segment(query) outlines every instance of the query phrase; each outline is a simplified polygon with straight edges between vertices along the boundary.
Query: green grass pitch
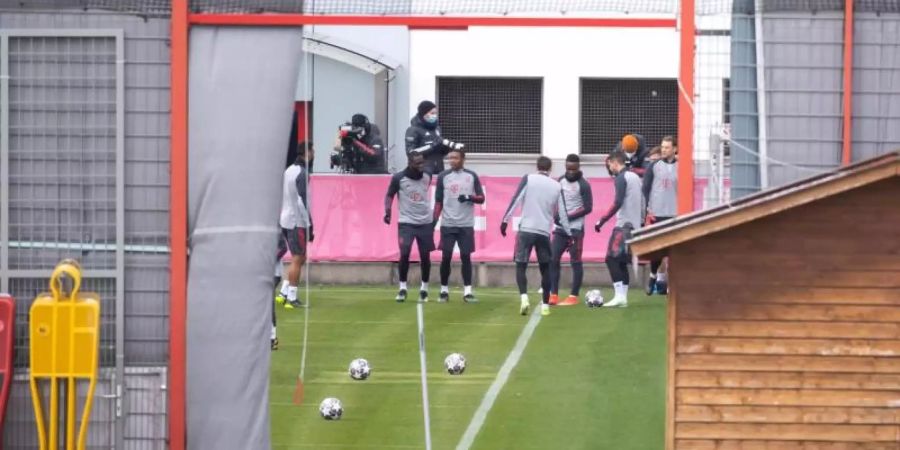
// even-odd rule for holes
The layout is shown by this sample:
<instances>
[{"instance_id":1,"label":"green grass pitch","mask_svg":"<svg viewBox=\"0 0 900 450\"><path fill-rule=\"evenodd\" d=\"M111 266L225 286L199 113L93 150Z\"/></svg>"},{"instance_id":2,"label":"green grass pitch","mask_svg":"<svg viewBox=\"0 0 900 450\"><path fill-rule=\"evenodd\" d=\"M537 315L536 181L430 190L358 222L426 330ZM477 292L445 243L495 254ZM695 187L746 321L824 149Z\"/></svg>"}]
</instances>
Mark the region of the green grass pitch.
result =
<instances>
[{"instance_id":1,"label":"green grass pitch","mask_svg":"<svg viewBox=\"0 0 900 450\"><path fill-rule=\"evenodd\" d=\"M632 289L628 308L590 309L583 305L554 308L551 315L542 319L474 441L472 449L585 449L650 450L663 448L665 404L665 297L648 297ZM424 442L415 301L399 304L393 302L394 288L328 287L312 289L304 404L295 406L292 397L299 368L304 310L277 310L280 350L273 352L270 392L273 449L422 449ZM458 291L453 292L449 304L436 304L436 288L431 302L424 304L432 439L434 449L455 449L482 399L529 318L518 315L518 295L510 289L477 289L480 304L464 304ZM325 421L318 416L318 403L329 395L341 399L345 413L340 421ZM443 358L452 351L465 354L468 364L465 374L453 377L443 370ZM346 372L351 360L358 357L367 358L374 370L367 381L353 381ZM540 294L531 294L533 306L537 306ZM611 297L611 289L604 289L604 297Z\"/></svg>"}]
</instances>

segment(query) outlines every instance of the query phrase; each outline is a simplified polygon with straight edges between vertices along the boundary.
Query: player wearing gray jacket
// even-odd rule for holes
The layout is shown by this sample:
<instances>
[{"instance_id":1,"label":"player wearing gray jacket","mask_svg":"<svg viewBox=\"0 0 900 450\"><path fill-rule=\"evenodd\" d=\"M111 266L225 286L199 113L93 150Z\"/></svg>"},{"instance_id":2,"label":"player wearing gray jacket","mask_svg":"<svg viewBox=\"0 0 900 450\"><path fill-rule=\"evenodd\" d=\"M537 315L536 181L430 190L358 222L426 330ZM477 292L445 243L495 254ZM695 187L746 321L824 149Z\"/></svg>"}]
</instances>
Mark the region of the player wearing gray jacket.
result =
<instances>
[{"instance_id":1,"label":"player wearing gray jacket","mask_svg":"<svg viewBox=\"0 0 900 450\"><path fill-rule=\"evenodd\" d=\"M477 174L470 170L464 168L465 154L461 149L453 149L447 157L451 168L439 174L435 194L434 222L441 221L440 232L440 244L442 255L440 270L441 285L440 289L439 302L449 302L449 281L453 251L458 245L462 266L462 276L464 284L464 302L473 303L478 302L472 291L472 268L471 255L475 249L474 227L475 223L475 205L484 203L485 199L484 192Z\"/></svg>"},{"instance_id":2,"label":"player wearing gray jacket","mask_svg":"<svg viewBox=\"0 0 900 450\"><path fill-rule=\"evenodd\" d=\"M516 241L514 260L516 264L516 277L520 295L520 314L526 315L530 307L527 292L527 279L526 272L532 249L535 251L539 265L543 299L541 311L542 315L549 315L550 276L551 250L550 240L551 230L558 217L561 231L567 236L572 236L563 193L559 182L550 177L552 162L549 158L542 156L537 159L537 173L524 176L503 218L500 229L502 236L506 236L508 225L515 210L521 205L521 214Z\"/></svg>"},{"instance_id":3,"label":"player wearing gray jacket","mask_svg":"<svg viewBox=\"0 0 900 450\"><path fill-rule=\"evenodd\" d=\"M678 165L676 155L675 140L673 136L667 136L662 139L660 147L661 151L661 159L652 163L645 173L643 181L643 193L647 203L647 211L645 223L649 225L676 217L677 209L677 199ZM667 293L666 272L659 273L663 258L658 258L650 261L650 274L646 291L648 296L657 293L663 294Z\"/></svg>"},{"instance_id":4,"label":"player wearing gray jacket","mask_svg":"<svg viewBox=\"0 0 900 450\"><path fill-rule=\"evenodd\" d=\"M615 297L604 306L627 306L627 297L629 278L627 266L630 261L631 257L627 242L634 230L640 229L641 225L644 206L640 177L626 168L626 157L623 151L613 151L607 159L609 169L614 176L615 196L614 203L595 225L595 231L599 232L605 223L615 217L616 223L609 241L606 258L606 262L614 285Z\"/></svg>"},{"instance_id":5,"label":"player wearing gray jacket","mask_svg":"<svg viewBox=\"0 0 900 450\"><path fill-rule=\"evenodd\" d=\"M416 153L408 154L408 168L393 175L384 202L385 214L383 220L386 225L391 223L391 208L394 196L398 196L399 221L398 230L398 243L400 252L399 271L399 290L395 300L403 303L407 296L407 278L412 242L416 241L420 258L421 282L419 302L428 302L428 285L431 267L430 254L434 249L432 210L430 205L429 190L432 178L431 174L423 171L425 163L423 155Z\"/></svg>"},{"instance_id":6,"label":"player wearing gray jacket","mask_svg":"<svg viewBox=\"0 0 900 450\"><path fill-rule=\"evenodd\" d=\"M569 306L579 304L578 298L584 275L582 257L584 238L584 227L585 217L592 212L593 200L591 186L584 177L580 169L580 158L575 154L569 154L566 159L566 171L564 176L559 179L565 201L566 209L571 228L571 238L558 226L552 236L551 286L550 305ZM573 278L569 296L560 302L558 295L560 280L561 263L562 255L567 251L569 252Z\"/></svg>"}]
</instances>

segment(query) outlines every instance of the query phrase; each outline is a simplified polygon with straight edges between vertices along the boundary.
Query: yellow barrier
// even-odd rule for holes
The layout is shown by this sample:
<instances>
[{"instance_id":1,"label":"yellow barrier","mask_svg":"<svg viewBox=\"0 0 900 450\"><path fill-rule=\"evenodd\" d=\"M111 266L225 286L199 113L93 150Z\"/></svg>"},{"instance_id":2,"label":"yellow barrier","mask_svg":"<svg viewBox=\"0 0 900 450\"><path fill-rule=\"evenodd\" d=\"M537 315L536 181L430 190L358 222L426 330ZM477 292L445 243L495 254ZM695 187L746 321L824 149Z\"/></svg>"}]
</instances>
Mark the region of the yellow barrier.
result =
<instances>
[{"instance_id":1,"label":"yellow barrier","mask_svg":"<svg viewBox=\"0 0 900 450\"><path fill-rule=\"evenodd\" d=\"M67 259L62 261L56 266L50 279L50 292L38 295L31 307L29 324L30 342L30 382L38 435L40 441L39 450L57 449L59 444L59 392L61 383L67 381L65 439L67 450L84 450L97 376L100 315L100 299L96 293L80 293L81 271L77 261ZM89 386L76 440L76 399L78 380L88 380ZM41 380L50 381L49 431L44 416L39 386ZM69 278L72 285L66 297L64 279Z\"/></svg>"}]
</instances>

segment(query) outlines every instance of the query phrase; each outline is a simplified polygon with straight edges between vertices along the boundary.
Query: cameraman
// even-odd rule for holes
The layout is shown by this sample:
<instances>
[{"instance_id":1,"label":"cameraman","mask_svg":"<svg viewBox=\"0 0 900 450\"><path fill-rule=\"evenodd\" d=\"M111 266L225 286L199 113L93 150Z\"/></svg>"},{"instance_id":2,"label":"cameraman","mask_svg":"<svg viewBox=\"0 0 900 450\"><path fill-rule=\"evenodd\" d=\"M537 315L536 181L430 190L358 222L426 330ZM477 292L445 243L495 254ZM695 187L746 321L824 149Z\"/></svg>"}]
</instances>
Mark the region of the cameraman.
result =
<instances>
[{"instance_id":1,"label":"cameraman","mask_svg":"<svg viewBox=\"0 0 900 450\"><path fill-rule=\"evenodd\" d=\"M362 114L354 114L351 121L339 127L338 141L331 156L331 168L339 167L341 172L361 174L387 174L383 142L378 127L370 123L367 117Z\"/></svg>"},{"instance_id":2,"label":"cameraman","mask_svg":"<svg viewBox=\"0 0 900 450\"><path fill-rule=\"evenodd\" d=\"M414 152L422 154L426 158L425 172L437 175L444 171L444 157L452 150L463 150L464 144L448 140L441 137L441 130L438 121L438 109L435 103L425 100L420 103L417 108L417 114L413 116L407 129L405 138L406 142L406 150L408 154Z\"/></svg>"}]
</instances>

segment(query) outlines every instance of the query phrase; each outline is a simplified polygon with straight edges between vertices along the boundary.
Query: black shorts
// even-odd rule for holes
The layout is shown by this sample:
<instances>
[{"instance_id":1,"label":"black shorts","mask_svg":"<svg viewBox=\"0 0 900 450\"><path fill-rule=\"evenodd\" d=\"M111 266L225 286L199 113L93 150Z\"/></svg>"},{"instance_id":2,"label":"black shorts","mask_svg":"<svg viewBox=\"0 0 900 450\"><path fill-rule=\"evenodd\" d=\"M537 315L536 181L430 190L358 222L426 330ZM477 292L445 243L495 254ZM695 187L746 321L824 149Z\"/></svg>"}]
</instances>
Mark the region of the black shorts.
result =
<instances>
[{"instance_id":1,"label":"black shorts","mask_svg":"<svg viewBox=\"0 0 900 450\"><path fill-rule=\"evenodd\" d=\"M278 237L278 247L276 259L279 262L287 252L287 245L285 242L284 234L282 228L282 233Z\"/></svg>"},{"instance_id":2,"label":"black shorts","mask_svg":"<svg viewBox=\"0 0 900 450\"><path fill-rule=\"evenodd\" d=\"M435 249L434 236L434 230L431 224L423 224L419 225L413 224L400 223L398 227L398 243L401 253L408 253L411 249L414 239L417 243L418 249L420 253L433 251Z\"/></svg>"},{"instance_id":3,"label":"black shorts","mask_svg":"<svg viewBox=\"0 0 900 450\"><path fill-rule=\"evenodd\" d=\"M613 258L616 259L630 261L631 259L630 248L626 242L631 238L632 227L617 227L614 228L610 237L606 255L607 259Z\"/></svg>"},{"instance_id":4,"label":"black shorts","mask_svg":"<svg viewBox=\"0 0 900 450\"><path fill-rule=\"evenodd\" d=\"M567 236L563 231L558 230L553 233L552 245L553 257L554 261L561 258L564 253L568 250L570 257L570 262L575 263L582 262L582 258L584 239L585 234L583 230L572 230L572 237Z\"/></svg>"},{"instance_id":5,"label":"black shorts","mask_svg":"<svg viewBox=\"0 0 900 450\"><path fill-rule=\"evenodd\" d=\"M517 263L525 263L529 262L530 256L532 249L535 251L539 264L551 263L551 244L549 236L541 234L520 231L517 233L514 260Z\"/></svg>"},{"instance_id":6,"label":"black shorts","mask_svg":"<svg viewBox=\"0 0 900 450\"><path fill-rule=\"evenodd\" d=\"M282 228L282 238L288 249L291 252L292 256L306 256L307 245L306 234L306 229L302 227L296 227L298 228L288 229Z\"/></svg>"},{"instance_id":7,"label":"black shorts","mask_svg":"<svg viewBox=\"0 0 900 450\"><path fill-rule=\"evenodd\" d=\"M440 234L441 250L444 252L452 252L455 244L458 244L461 254L470 254L474 252L475 248L474 227L446 227L442 226L440 229Z\"/></svg>"}]
</instances>

